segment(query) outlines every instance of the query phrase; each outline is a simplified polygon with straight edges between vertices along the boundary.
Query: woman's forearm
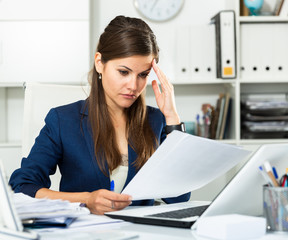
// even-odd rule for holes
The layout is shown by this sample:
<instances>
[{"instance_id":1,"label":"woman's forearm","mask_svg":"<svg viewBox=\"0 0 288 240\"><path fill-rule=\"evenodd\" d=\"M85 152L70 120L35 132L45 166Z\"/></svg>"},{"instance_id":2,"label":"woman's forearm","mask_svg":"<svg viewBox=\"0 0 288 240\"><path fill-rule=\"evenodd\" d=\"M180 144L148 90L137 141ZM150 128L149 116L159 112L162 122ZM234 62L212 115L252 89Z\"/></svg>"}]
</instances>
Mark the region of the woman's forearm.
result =
<instances>
[{"instance_id":1,"label":"woman's forearm","mask_svg":"<svg viewBox=\"0 0 288 240\"><path fill-rule=\"evenodd\" d=\"M77 202L86 203L88 198L89 198L90 194L89 192L77 192L73 193L67 192L61 192L52 190L45 188L40 188L36 193L35 198L41 198L58 199L67 200L71 202Z\"/></svg>"}]
</instances>

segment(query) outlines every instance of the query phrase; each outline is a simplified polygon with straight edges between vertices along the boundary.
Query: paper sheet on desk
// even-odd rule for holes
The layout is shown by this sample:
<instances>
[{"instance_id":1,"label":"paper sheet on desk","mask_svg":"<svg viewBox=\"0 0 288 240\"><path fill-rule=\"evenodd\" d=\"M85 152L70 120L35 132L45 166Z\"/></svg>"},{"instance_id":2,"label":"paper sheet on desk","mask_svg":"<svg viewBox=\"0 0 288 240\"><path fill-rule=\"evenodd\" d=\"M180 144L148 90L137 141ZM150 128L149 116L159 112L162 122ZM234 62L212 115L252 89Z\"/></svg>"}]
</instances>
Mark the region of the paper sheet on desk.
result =
<instances>
[{"instance_id":1,"label":"paper sheet on desk","mask_svg":"<svg viewBox=\"0 0 288 240\"><path fill-rule=\"evenodd\" d=\"M235 146L222 143L217 141L199 137L177 131L173 131L150 158L126 187L122 193L131 195L133 200L151 199L160 198L175 197L199 188L205 185L223 174L236 165L247 156L251 152Z\"/></svg>"}]
</instances>

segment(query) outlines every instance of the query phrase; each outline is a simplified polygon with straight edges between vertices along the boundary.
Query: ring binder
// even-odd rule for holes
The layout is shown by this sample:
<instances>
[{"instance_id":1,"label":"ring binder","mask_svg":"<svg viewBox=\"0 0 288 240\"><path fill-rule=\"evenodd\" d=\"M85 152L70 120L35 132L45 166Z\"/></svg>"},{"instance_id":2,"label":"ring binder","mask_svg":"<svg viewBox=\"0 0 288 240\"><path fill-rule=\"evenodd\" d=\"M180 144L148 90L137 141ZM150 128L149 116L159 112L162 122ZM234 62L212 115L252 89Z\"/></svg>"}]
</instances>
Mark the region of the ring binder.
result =
<instances>
[{"instance_id":1,"label":"ring binder","mask_svg":"<svg viewBox=\"0 0 288 240\"><path fill-rule=\"evenodd\" d=\"M226 10L218 12L211 20L214 24L215 22L216 50L216 60L217 74L217 78L227 79L236 78L236 42L235 19L235 12L232 10Z\"/></svg>"}]
</instances>

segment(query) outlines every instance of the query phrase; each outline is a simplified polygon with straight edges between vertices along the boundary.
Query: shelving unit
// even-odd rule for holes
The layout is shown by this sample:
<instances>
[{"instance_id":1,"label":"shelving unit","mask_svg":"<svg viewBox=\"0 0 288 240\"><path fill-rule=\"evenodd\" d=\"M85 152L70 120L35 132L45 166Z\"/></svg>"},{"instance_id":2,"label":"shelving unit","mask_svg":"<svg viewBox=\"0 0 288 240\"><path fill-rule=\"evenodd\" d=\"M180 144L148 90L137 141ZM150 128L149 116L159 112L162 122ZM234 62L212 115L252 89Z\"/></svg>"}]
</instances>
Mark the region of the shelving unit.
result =
<instances>
[{"instance_id":1,"label":"shelving unit","mask_svg":"<svg viewBox=\"0 0 288 240\"><path fill-rule=\"evenodd\" d=\"M22 122L19 122L19 116L21 120L23 113L24 94L23 87L23 83L6 83L2 82L0 85L0 93L1 115L0 120L1 122L0 147L21 147L21 136L17 133L21 132L22 126Z\"/></svg>"},{"instance_id":2,"label":"shelving unit","mask_svg":"<svg viewBox=\"0 0 288 240\"><path fill-rule=\"evenodd\" d=\"M239 32L238 43L240 52L239 57L239 75L237 80L239 81L239 94L256 93L287 93L288 85L288 63L287 59L288 53L287 41L288 37L288 17L270 16L239 16L239 9L240 3L234 8L238 13L238 20ZM280 143L287 142L288 139L239 139L239 143L242 145L258 145L270 143ZM241 124L239 121L239 128L241 128ZM250 70L246 71L247 67Z\"/></svg>"},{"instance_id":3,"label":"shelving unit","mask_svg":"<svg viewBox=\"0 0 288 240\"><path fill-rule=\"evenodd\" d=\"M270 16L239 16L238 20L239 30L239 41L240 55L239 53L240 63L239 68L240 74L238 78L240 89L239 94L264 94L271 93L275 94L288 92L288 63L287 59L288 53L287 41L288 37L288 17ZM240 139L239 143L242 145L258 145L272 143L280 143L287 142L288 139ZM241 128L241 122L239 126Z\"/></svg>"},{"instance_id":4,"label":"shelving unit","mask_svg":"<svg viewBox=\"0 0 288 240\"><path fill-rule=\"evenodd\" d=\"M189 103L183 104L183 108L180 109L180 114L186 121L188 116L186 114L189 110L189 116L201 113L201 104L208 102L215 105L218 94L224 91L229 91L233 99L233 110L230 125L230 131L229 138L219 141L230 144L240 145L247 149L254 151L262 144L281 143L287 143L288 139L241 139L241 110L240 103L242 93L280 93L284 91L288 92L288 51L287 47L288 31L288 17L266 16L259 16L255 17L251 16L245 17L240 16L240 0L233 1L229 0L226 5L226 9L233 9L236 15L237 69L237 78L234 80L224 80L215 78L215 68L208 77L207 71L204 78L199 77L193 70L195 67L184 63L194 62L186 56L187 51L184 39L181 43L183 49L177 50L183 56L183 62L176 67L177 78L173 82L177 94L177 88L181 88L183 82L186 84L184 88L192 94L188 98ZM223 176L222 181L215 181L202 189L193 192L192 198L197 199L213 199L213 195L225 185L233 176L237 172L237 168ZM197 58L202 70L215 65L208 56L215 58L214 51L216 50L211 49L207 52L201 48L200 53L196 50L200 47L195 47L193 52L187 52ZM205 30L205 34L211 38L202 36L202 43L204 46L216 44L212 34ZM193 44L195 39L191 38L187 41ZM189 36L186 28L186 32L181 38ZM196 39L200 32L196 32L193 37ZM258 70L253 70L254 64L257 64ZM204 61L203 54L206 58L207 62ZM191 105L194 105L192 114ZM196 44L201 41L195 40ZM178 101L177 107L181 106ZM216 84L219 88L214 88ZM176 93L176 103L178 96ZM204 98L202 97L207 97L207 102ZM213 43L208 40L212 39ZM253 48L249 48L252 44ZM181 71L184 67L185 71ZM281 65L281 70L278 69Z\"/></svg>"},{"instance_id":5,"label":"shelving unit","mask_svg":"<svg viewBox=\"0 0 288 240\"><path fill-rule=\"evenodd\" d=\"M56 0L27 0L23 1L19 0L10 0L8 1L0 1L0 157L4 164L8 176L17 168L20 166L21 156L22 123L23 119L24 95L24 90L23 86L24 82L42 82L72 84L80 84L86 80L86 74L90 69L90 0L64 0L60 2Z\"/></svg>"},{"instance_id":6,"label":"shelving unit","mask_svg":"<svg viewBox=\"0 0 288 240\"><path fill-rule=\"evenodd\" d=\"M231 126L229 138L224 141L234 144L255 149L260 145L264 143L276 143L287 142L288 139L241 139L241 109L240 107L241 95L245 93L280 93L288 90L288 47L287 43L288 35L288 17L270 16L240 16L240 0L234 1L227 1L227 9L234 9L236 16L237 68L237 78L234 80L224 80L215 78L215 69L213 69L215 56L214 49L209 47L208 51L205 47L215 44L215 39L210 26L206 29L202 28L182 26L178 29L178 33L176 37L176 42L178 43L176 56L182 56L177 58L175 79L172 79L176 93L178 88L181 96L184 87L192 96L187 96L187 102L191 102L189 106L181 101L177 102L178 95L176 94L176 102L181 116L186 120L194 121L197 113L201 113L201 105L207 102L216 105L217 96L224 91L228 91L233 99L233 112L230 121ZM211 71L207 73L206 69L212 67ZM195 71L198 66L201 71ZM204 95L208 100L203 99ZM207 59L207 55L212 57Z\"/></svg>"}]
</instances>

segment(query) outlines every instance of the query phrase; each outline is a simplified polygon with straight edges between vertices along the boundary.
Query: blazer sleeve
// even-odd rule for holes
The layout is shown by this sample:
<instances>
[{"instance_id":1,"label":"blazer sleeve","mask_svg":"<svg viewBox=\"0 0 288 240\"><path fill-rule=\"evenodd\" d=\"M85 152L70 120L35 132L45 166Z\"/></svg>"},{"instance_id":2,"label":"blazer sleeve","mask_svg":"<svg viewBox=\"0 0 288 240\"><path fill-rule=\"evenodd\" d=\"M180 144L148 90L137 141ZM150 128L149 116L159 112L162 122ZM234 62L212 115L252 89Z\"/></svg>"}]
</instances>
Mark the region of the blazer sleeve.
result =
<instances>
[{"instance_id":1,"label":"blazer sleeve","mask_svg":"<svg viewBox=\"0 0 288 240\"><path fill-rule=\"evenodd\" d=\"M11 176L9 183L15 192L22 192L34 198L36 193L40 188L48 188L51 186L51 182L49 176L55 173L58 161L60 161L62 153L61 143L59 131L59 121L57 113L55 109L51 109L47 115L45 119L45 125L40 132L39 136L36 138L35 143L32 148L27 158L23 158L21 164L21 168L15 170Z\"/></svg>"},{"instance_id":2,"label":"blazer sleeve","mask_svg":"<svg viewBox=\"0 0 288 240\"><path fill-rule=\"evenodd\" d=\"M184 202L189 201L191 194L191 192L187 193L186 193L177 197L170 198L166 198L162 199L164 202L168 204L173 203Z\"/></svg>"}]
</instances>

